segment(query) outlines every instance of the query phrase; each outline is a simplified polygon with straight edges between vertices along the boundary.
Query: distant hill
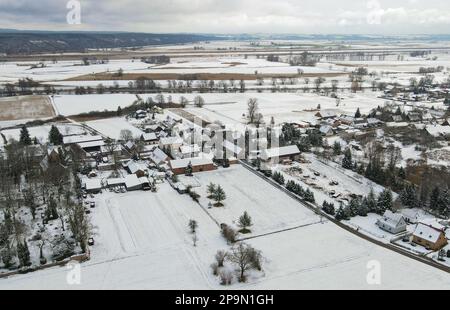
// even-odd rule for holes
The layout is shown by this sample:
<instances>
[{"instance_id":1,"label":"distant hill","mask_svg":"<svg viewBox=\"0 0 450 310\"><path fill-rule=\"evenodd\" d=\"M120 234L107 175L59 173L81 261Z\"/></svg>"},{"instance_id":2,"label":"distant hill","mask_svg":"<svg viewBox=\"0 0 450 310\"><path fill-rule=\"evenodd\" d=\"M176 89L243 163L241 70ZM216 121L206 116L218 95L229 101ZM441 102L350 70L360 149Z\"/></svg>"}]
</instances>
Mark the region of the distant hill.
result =
<instances>
[{"instance_id":1,"label":"distant hill","mask_svg":"<svg viewBox=\"0 0 450 310\"><path fill-rule=\"evenodd\" d=\"M23 31L8 29L0 29L0 53L5 53L9 55L61 52L82 52L88 49L93 49L131 47L139 47L153 45L178 44L217 40L222 38L212 35L182 34L157 34L135 33L118 32L114 33L110 32L57 32L35 31Z\"/></svg>"}]
</instances>

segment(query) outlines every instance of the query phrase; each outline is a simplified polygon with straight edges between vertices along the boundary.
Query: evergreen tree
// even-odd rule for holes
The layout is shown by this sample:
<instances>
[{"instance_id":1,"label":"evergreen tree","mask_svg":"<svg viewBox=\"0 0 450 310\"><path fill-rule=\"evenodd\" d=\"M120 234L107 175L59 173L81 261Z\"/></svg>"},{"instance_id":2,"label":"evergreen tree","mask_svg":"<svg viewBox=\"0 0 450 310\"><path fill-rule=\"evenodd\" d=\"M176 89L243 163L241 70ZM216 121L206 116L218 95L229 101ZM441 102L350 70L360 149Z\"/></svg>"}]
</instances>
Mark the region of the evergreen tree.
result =
<instances>
[{"instance_id":1,"label":"evergreen tree","mask_svg":"<svg viewBox=\"0 0 450 310\"><path fill-rule=\"evenodd\" d=\"M449 215L450 211L450 193L448 189L447 189L443 191L439 198L438 205L438 210L442 215L447 217Z\"/></svg>"},{"instance_id":2,"label":"evergreen tree","mask_svg":"<svg viewBox=\"0 0 450 310\"><path fill-rule=\"evenodd\" d=\"M362 114L361 116L360 108L357 108L357 110L355 114L355 118L361 118Z\"/></svg>"},{"instance_id":3,"label":"evergreen tree","mask_svg":"<svg viewBox=\"0 0 450 310\"><path fill-rule=\"evenodd\" d=\"M383 213L387 210L392 210L393 206L393 197L392 192L388 189L386 189L382 192L381 192L378 198L377 203L377 213L380 214L385 214Z\"/></svg>"},{"instance_id":4,"label":"evergreen tree","mask_svg":"<svg viewBox=\"0 0 450 310\"><path fill-rule=\"evenodd\" d=\"M432 192L430 196L429 207L434 210L438 210L439 208L440 192L439 188L437 187L435 187Z\"/></svg>"},{"instance_id":5,"label":"evergreen tree","mask_svg":"<svg viewBox=\"0 0 450 310\"><path fill-rule=\"evenodd\" d=\"M406 173L403 167L400 167L398 171L398 177L402 179L405 179L406 177Z\"/></svg>"},{"instance_id":6,"label":"evergreen tree","mask_svg":"<svg viewBox=\"0 0 450 310\"><path fill-rule=\"evenodd\" d=\"M305 194L304 192L304 197L305 201L309 202L314 203L315 201L314 193L313 192L308 189L310 188L306 189Z\"/></svg>"},{"instance_id":7,"label":"evergreen tree","mask_svg":"<svg viewBox=\"0 0 450 310\"><path fill-rule=\"evenodd\" d=\"M344 153L344 157L342 163L343 168L348 169L352 169L353 167L352 155L350 150L351 149L347 148Z\"/></svg>"},{"instance_id":8,"label":"evergreen tree","mask_svg":"<svg viewBox=\"0 0 450 310\"><path fill-rule=\"evenodd\" d=\"M18 242L17 247L18 257L20 262L20 266L23 267L30 266L31 264L30 257L30 253L26 242L24 239L23 243Z\"/></svg>"},{"instance_id":9,"label":"evergreen tree","mask_svg":"<svg viewBox=\"0 0 450 310\"><path fill-rule=\"evenodd\" d=\"M341 144L337 141L335 141L333 145L333 154L336 156L341 155L342 151L342 149Z\"/></svg>"},{"instance_id":10,"label":"evergreen tree","mask_svg":"<svg viewBox=\"0 0 450 310\"><path fill-rule=\"evenodd\" d=\"M329 203L326 201L324 201L323 204L322 210L326 213L333 216L334 214L335 216L335 209L333 204Z\"/></svg>"},{"instance_id":11,"label":"evergreen tree","mask_svg":"<svg viewBox=\"0 0 450 310\"><path fill-rule=\"evenodd\" d=\"M122 109L119 105L118 107L117 109L117 113L116 113L118 117L122 116L122 112L123 114Z\"/></svg>"},{"instance_id":12,"label":"evergreen tree","mask_svg":"<svg viewBox=\"0 0 450 310\"><path fill-rule=\"evenodd\" d=\"M219 184L216 189L212 198L216 203L215 204L216 207L220 207L224 205L223 204L222 202L226 199L226 195L222 187Z\"/></svg>"},{"instance_id":13,"label":"evergreen tree","mask_svg":"<svg viewBox=\"0 0 450 310\"><path fill-rule=\"evenodd\" d=\"M357 198L352 198L349 204L349 206L350 216L353 217L359 215L359 211L361 204L360 200Z\"/></svg>"},{"instance_id":14,"label":"evergreen tree","mask_svg":"<svg viewBox=\"0 0 450 310\"><path fill-rule=\"evenodd\" d=\"M406 185L402 192L401 191L400 197L402 204L408 207L412 208L416 206L417 202L416 194L416 190L414 186L409 184L407 185Z\"/></svg>"},{"instance_id":15,"label":"evergreen tree","mask_svg":"<svg viewBox=\"0 0 450 310\"><path fill-rule=\"evenodd\" d=\"M377 213L377 202L372 188L369 194L366 199L367 207L370 213Z\"/></svg>"},{"instance_id":16,"label":"evergreen tree","mask_svg":"<svg viewBox=\"0 0 450 310\"><path fill-rule=\"evenodd\" d=\"M22 145L31 145L32 141L30 137L29 132L26 126L23 126L20 132L20 140L19 140Z\"/></svg>"},{"instance_id":17,"label":"evergreen tree","mask_svg":"<svg viewBox=\"0 0 450 310\"><path fill-rule=\"evenodd\" d=\"M350 212L348 207L344 207L341 205L336 213L336 217L335 215L336 220L340 221L344 220L348 220L349 218Z\"/></svg>"},{"instance_id":18,"label":"evergreen tree","mask_svg":"<svg viewBox=\"0 0 450 310\"><path fill-rule=\"evenodd\" d=\"M56 126L52 125L51 129L49 133L49 141L54 145L61 145L63 142L63 137L59 130Z\"/></svg>"},{"instance_id":19,"label":"evergreen tree","mask_svg":"<svg viewBox=\"0 0 450 310\"><path fill-rule=\"evenodd\" d=\"M248 228L252 226L253 225L252 220L252 219L247 212L246 210L243 215L239 218L238 225L241 229L240 232L245 234L251 232Z\"/></svg>"},{"instance_id":20,"label":"evergreen tree","mask_svg":"<svg viewBox=\"0 0 450 310\"><path fill-rule=\"evenodd\" d=\"M207 192L208 196L207 197L211 199L216 191L216 185L211 182L207 187Z\"/></svg>"},{"instance_id":21,"label":"evergreen tree","mask_svg":"<svg viewBox=\"0 0 450 310\"><path fill-rule=\"evenodd\" d=\"M5 247L1 253L1 258L3 262L5 268L8 269L12 266L13 254L13 252L8 241L5 246Z\"/></svg>"},{"instance_id":22,"label":"evergreen tree","mask_svg":"<svg viewBox=\"0 0 450 310\"><path fill-rule=\"evenodd\" d=\"M364 217L366 217L367 216L369 212L369 208L366 199L365 201L364 199L360 201L359 209L358 210L358 215Z\"/></svg>"}]
</instances>

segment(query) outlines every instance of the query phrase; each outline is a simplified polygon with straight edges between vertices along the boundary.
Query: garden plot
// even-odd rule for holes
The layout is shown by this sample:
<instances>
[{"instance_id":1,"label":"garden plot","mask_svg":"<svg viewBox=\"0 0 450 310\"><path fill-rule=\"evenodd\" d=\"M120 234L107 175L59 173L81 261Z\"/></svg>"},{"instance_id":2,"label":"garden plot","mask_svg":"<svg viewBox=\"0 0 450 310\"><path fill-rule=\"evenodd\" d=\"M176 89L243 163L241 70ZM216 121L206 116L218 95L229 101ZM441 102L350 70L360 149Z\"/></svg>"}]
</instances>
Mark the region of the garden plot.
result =
<instances>
[{"instance_id":1,"label":"garden plot","mask_svg":"<svg viewBox=\"0 0 450 310\"><path fill-rule=\"evenodd\" d=\"M122 130L130 130L134 138L135 137L140 137L144 132L134 126L128 122L123 118L108 118L110 119L105 119L85 122L86 125L93 129L97 131L101 134L112 139L120 140L120 134Z\"/></svg>"},{"instance_id":2,"label":"garden plot","mask_svg":"<svg viewBox=\"0 0 450 310\"><path fill-rule=\"evenodd\" d=\"M9 121L27 119L41 119L50 118L55 116L55 112L48 96L42 96L36 95L34 96L19 96L3 98L0 99L0 121Z\"/></svg>"},{"instance_id":3,"label":"garden plot","mask_svg":"<svg viewBox=\"0 0 450 310\"><path fill-rule=\"evenodd\" d=\"M55 96L54 103L56 109L60 115L68 116L95 111L116 111L119 106L122 108L129 106L137 99L135 95L127 94L107 94L97 95L65 95Z\"/></svg>"},{"instance_id":4,"label":"garden plot","mask_svg":"<svg viewBox=\"0 0 450 310\"><path fill-rule=\"evenodd\" d=\"M27 128L32 139L36 138L40 144L44 144L48 142L49 133L52 125L44 125L46 126L27 127ZM76 125L68 124L60 124L56 125L59 130L61 134L66 136L69 135L83 135L86 131L81 127ZM17 141L20 139L20 133L21 129L8 129L6 130L2 130L1 132L7 140L13 139ZM4 142L3 139L0 139L0 145L3 145Z\"/></svg>"},{"instance_id":5,"label":"garden plot","mask_svg":"<svg viewBox=\"0 0 450 310\"><path fill-rule=\"evenodd\" d=\"M196 190L201 196L200 202L206 210L210 201L207 197L206 188L210 182L222 186L226 194L225 206L220 208L213 207L207 210L210 215L219 223L232 224L236 225L240 216L247 211L252 218L254 225L251 229L254 235L263 234L290 228L319 222L320 220L318 216L295 200L275 188L270 184L257 176L240 165L235 165L227 169L221 169L211 172L196 174L196 178L202 183L202 187Z\"/></svg>"}]
</instances>

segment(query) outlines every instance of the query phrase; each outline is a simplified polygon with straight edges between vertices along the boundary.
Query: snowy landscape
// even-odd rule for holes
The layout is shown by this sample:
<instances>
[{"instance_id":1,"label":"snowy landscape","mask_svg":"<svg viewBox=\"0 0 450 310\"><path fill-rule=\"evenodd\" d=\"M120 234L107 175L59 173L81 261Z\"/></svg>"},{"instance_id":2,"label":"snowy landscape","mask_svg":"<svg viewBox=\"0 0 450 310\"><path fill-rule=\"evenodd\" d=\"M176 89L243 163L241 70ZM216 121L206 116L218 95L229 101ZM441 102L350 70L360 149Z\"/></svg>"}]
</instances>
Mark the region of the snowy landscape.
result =
<instances>
[{"instance_id":1,"label":"snowy landscape","mask_svg":"<svg viewBox=\"0 0 450 310\"><path fill-rule=\"evenodd\" d=\"M61 34L56 40L51 33L31 33L44 41L16 37L27 42L23 47L0 33L0 290L30 289L117 290L299 290L303 289L338 290L450 290L450 44L450 36L267 35L160 35L153 39L134 32L127 40L119 33L83 34Z\"/></svg>"}]
</instances>

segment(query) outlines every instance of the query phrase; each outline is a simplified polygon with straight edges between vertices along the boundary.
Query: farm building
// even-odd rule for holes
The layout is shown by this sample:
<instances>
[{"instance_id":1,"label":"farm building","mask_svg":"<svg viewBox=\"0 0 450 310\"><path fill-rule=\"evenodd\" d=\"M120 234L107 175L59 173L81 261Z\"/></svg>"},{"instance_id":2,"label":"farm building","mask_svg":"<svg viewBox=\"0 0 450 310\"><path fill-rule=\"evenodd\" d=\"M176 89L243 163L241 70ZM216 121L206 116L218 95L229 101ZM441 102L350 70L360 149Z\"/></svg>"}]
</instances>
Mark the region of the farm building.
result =
<instances>
[{"instance_id":1,"label":"farm building","mask_svg":"<svg viewBox=\"0 0 450 310\"><path fill-rule=\"evenodd\" d=\"M296 145L290 145L292 146L287 146L278 148L266 149L261 152L260 157L262 161L266 162L277 163L286 160L296 160L300 154L300 151Z\"/></svg>"},{"instance_id":2,"label":"farm building","mask_svg":"<svg viewBox=\"0 0 450 310\"><path fill-rule=\"evenodd\" d=\"M127 175L125 178L125 185L127 189L127 191L131 191L138 190L142 189L142 184L139 178L134 174L130 175Z\"/></svg>"},{"instance_id":3,"label":"farm building","mask_svg":"<svg viewBox=\"0 0 450 310\"><path fill-rule=\"evenodd\" d=\"M163 152L160 148L156 148L150 153L149 157L152 162L157 165L160 165L165 163L169 161L170 159L168 155Z\"/></svg>"},{"instance_id":4,"label":"farm building","mask_svg":"<svg viewBox=\"0 0 450 310\"><path fill-rule=\"evenodd\" d=\"M154 133L144 133L143 135L142 133L141 140L146 144L157 144L159 140L156 134Z\"/></svg>"},{"instance_id":5,"label":"farm building","mask_svg":"<svg viewBox=\"0 0 450 310\"><path fill-rule=\"evenodd\" d=\"M192 172L194 173L206 171L211 171L216 169L216 167L211 159L200 157L195 158L189 158L185 159L171 160L169 164L171 169L174 174L180 175L185 173L187 167L190 165L192 166Z\"/></svg>"},{"instance_id":6,"label":"farm building","mask_svg":"<svg viewBox=\"0 0 450 310\"><path fill-rule=\"evenodd\" d=\"M98 135L94 136L86 135L77 135L75 136L67 136L63 138L63 144L67 146L68 145L70 145L84 143L96 141L103 141L103 139L102 137Z\"/></svg>"},{"instance_id":7,"label":"farm building","mask_svg":"<svg viewBox=\"0 0 450 310\"><path fill-rule=\"evenodd\" d=\"M407 227L406 221L405 220L402 214L398 213L393 213L392 211L388 210L384 213L384 214L382 218L377 220L376 224L380 229L384 230L393 234L397 234L406 231Z\"/></svg>"},{"instance_id":8,"label":"farm building","mask_svg":"<svg viewBox=\"0 0 450 310\"><path fill-rule=\"evenodd\" d=\"M137 175L137 177L141 177L145 176L147 172L147 168L145 165L138 163L134 162L132 160L125 164L124 165L124 169L127 170L128 173Z\"/></svg>"},{"instance_id":9,"label":"farm building","mask_svg":"<svg viewBox=\"0 0 450 310\"><path fill-rule=\"evenodd\" d=\"M413 242L417 244L421 245L434 251L440 250L442 248L447 245L447 241L444 230L424 223L418 223L413 234Z\"/></svg>"},{"instance_id":10,"label":"farm building","mask_svg":"<svg viewBox=\"0 0 450 310\"><path fill-rule=\"evenodd\" d=\"M96 178L94 179L84 179L82 182L82 187L89 193L100 193L102 189L102 186L101 179Z\"/></svg>"},{"instance_id":11,"label":"farm building","mask_svg":"<svg viewBox=\"0 0 450 310\"><path fill-rule=\"evenodd\" d=\"M328 125L324 125L320 127L319 131L320 131L322 135L327 136L332 136L334 133L332 126Z\"/></svg>"},{"instance_id":12,"label":"farm building","mask_svg":"<svg viewBox=\"0 0 450 310\"><path fill-rule=\"evenodd\" d=\"M197 144L193 144L191 145L183 145L179 148L179 152L177 155L182 158L187 158L198 157L200 153L200 148Z\"/></svg>"}]
</instances>

